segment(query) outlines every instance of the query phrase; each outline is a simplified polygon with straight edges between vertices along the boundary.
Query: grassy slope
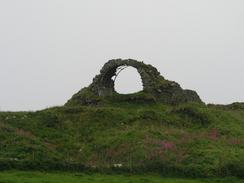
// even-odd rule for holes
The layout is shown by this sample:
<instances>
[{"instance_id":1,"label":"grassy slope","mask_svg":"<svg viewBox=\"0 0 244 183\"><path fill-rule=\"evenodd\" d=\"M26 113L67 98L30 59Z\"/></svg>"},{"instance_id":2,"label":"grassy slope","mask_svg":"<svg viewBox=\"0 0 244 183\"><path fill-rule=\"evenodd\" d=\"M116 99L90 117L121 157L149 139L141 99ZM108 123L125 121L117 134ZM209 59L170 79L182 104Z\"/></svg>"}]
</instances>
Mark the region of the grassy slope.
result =
<instances>
[{"instance_id":1,"label":"grassy slope","mask_svg":"<svg viewBox=\"0 0 244 183\"><path fill-rule=\"evenodd\" d=\"M13 171L9 172L0 172L0 182L3 183L39 183L43 182L48 183L66 183L70 182L75 183L133 183L189 183L243 183L244 180L240 180L235 178L215 179L191 179L169 178L163 178L157 175L116 175L94 174L89 174L67 173L52 173L30 172L22 172Z\"/></svg>"},{"instance_id":2,"label":"grassy slope","mask_svg":"<svg viewBox=\"0 0 244 183\"><path fill-rule=\"evenodd\" d=\"M4 169L8 166L3 162L10 162L28 168L27 162L48 162L47 166L51 164L50 162L60 162L64 164L69 164L76 163L95 168L96 167L104 169L112 167L116 164L121 164L124 171L158 171L164 174L173 175L185 175L198 177L201 176L224 175L243 176L244 168L244 110L238 107L233 109L228 107L214 106L208 107L203 104L187 104L175 107L171 106L155 104L131 104L122 102L118 104L109 104L97 107L58 107L36 112L0 112L0 168ZM32 168L39 165L29 165ZM61 165L54 165L56 168Z\"/></svg>"}]
</instances>

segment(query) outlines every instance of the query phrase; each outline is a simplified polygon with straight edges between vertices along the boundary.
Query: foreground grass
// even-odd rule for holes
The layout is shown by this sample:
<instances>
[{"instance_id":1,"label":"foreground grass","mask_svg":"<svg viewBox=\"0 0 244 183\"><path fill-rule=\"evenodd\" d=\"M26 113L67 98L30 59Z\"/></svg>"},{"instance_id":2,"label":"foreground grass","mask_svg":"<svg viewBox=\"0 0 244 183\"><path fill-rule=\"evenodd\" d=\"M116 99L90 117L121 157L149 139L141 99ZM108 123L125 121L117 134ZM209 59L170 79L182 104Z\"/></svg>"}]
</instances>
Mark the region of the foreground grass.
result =
<instances>
[{"instance_id":1,"label":"foreground grass","mask_svg":"<svg viewBox=\"0 0 244 183\"><path fill-rule=\"evenodd\" d=\"M13 171L8 171L4 172L0 172L0 183L70 183L68 182L77 183L211 183L223 183L244 183L244 180L234 178L216 179L191 179L169 178L164 178L158 175L115 175L93 174L70 173L62 173L64 172L56 173L31 172Z\"/></svg>"}]
</instances>

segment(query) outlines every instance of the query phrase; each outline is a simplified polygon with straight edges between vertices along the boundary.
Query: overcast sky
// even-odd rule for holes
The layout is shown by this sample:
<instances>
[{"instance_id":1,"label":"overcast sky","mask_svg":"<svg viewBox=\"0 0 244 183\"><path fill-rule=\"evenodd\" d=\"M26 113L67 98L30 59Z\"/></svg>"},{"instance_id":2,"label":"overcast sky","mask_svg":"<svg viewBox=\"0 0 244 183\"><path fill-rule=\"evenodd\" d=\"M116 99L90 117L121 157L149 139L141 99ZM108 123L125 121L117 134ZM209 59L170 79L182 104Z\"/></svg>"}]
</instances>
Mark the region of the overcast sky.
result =
<instances>
[{"instance_id":1,"label":"overcast sky","mask_svg":"<svg viewBox=\"0 0 244 183\"><path fill-rule=\"evenodd\" d=\"M225 104L244 100L244 0L238 0L0 0L0 110L36 110L51 106L62 105L75 93L83 87L88 85L106 61L113 58L133 58L154 65L166 79L177 81L184 88L196 90L203 100L207 103L218 103ZM127 70L122 73L116 88L122 88L136 90L139 82L135 84L134 73Z\"/></svg>"}]
</instances>

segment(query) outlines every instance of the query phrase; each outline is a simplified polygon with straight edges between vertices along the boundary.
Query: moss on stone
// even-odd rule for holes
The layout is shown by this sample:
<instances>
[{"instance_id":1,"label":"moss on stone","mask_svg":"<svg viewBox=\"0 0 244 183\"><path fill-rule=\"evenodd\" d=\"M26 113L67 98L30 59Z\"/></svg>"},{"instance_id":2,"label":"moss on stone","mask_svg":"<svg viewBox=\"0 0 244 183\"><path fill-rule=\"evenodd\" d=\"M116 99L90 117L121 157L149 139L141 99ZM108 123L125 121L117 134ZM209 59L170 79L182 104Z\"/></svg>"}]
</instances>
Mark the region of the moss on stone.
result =
<instances>
[{"instance_id":1,"label":"moss on stone","mask_svg":"<svg viewBox=\"0 0 244 183\"><path fill-rule=\"evenodd\" d=\"M88 87L82 89L69 100L66 105L92 105L100 103L110 98L119 102L123 99L125 101L136 101L145 99L145 101L149 101L148 98L152 101L168 104L176 104L190 102L202 102L199 96L195 91L187 90L183 90L177 82L171 81L165 79L156 68L151 65L148 65L142 62L130 59L125 60L119 59L114 59L116 60L111 60L106 63L101 70L99 75L95 76L91 85ZM121 95L116 92L114 86L114 82L113 77L116 77L117 71L121 66L130 66L136 68L141 77L143 85L143 91L134 94L126 95Z\"/></svg>"}]
</instances>

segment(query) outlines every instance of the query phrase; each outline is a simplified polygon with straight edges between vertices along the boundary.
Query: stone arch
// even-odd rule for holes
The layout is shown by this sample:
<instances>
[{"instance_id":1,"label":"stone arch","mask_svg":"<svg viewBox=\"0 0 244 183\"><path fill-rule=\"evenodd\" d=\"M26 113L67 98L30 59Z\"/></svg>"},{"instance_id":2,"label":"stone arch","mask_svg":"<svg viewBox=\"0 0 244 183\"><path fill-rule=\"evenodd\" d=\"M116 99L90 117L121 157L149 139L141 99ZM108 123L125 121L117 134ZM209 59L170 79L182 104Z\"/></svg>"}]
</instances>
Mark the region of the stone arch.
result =
<instances>
[{"instance_id":1,"label":"stone arch","mask_svg":"<svg viewBox=\"0 0 244 183\"><path fill-rule=\"evenodd\" d=\"M166 80L158 71L154 66L145 64L145 63L130 59L125 60L119 59L115 59L107 62L102 68L97 76L95 76L91 85L87 87L83 88L70 99L65 105L92 105L96 104L101 103L107 99L107 97L113 96L113 100L121 101L121 97L117 96L114 86L114 82L113 77L116 77L117 72L119 67L125 67L130 66L135 68L138 72L141 77L143 88L142 95L126 95L127 97L122 98L127 101L131 101L140 99L140 101L147 101L149 98L151 101L158 102L168 104L176 104L188 102L202 102L200 98L196 92L191 90L185 90L181 88L179 84L173 81Z\"/></svg>"},{"instance_id":2,"label":"stone arch","mask_svg":"<svg viewBox=\"0 0 244 183\"><path fill-rule=\"evenodd\" d=\"M160 74L157 70L157 69L150 65L145 65L144 63L129 59L130 60L124 60L118 59L116 60L112 60L106 63L102 69L101 68L100 74L95 77L91 86L93 92L99 95L100 96L110 96L116 93L114 86L114 82L115 82L113 79L114 75L116 77L118 73L118 68L123 67L132 67L136 69L141 77L143 87L143 91L152 91L159 79L160 75Z\"/></svg>"}]
</instances>

